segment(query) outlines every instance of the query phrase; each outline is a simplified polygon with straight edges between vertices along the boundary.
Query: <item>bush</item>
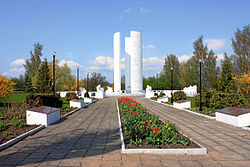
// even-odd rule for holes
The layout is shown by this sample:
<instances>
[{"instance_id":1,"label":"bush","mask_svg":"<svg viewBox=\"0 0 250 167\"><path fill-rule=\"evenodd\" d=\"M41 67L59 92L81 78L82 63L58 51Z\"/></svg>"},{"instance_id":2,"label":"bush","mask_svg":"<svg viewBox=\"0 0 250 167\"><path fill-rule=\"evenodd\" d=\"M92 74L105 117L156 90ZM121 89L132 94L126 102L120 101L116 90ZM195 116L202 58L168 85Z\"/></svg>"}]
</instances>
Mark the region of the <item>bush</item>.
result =
<instances>
[{"instance_id":1,"label":"bush","mask_svg":"<svg viewBox=\"0 0 250 167\"><path fill-rule=\"evenodd\" d=\"M186 95L183 91L176 91L178 92L174 92L173 95L173 100L176 101L181 100L185 100L187 96Z\"/></svg>"},{"instance_id":2,"label":"bush","mask_svg":"<svg viewBox=\"0 0 250 167\"><path fill-rule=\"evenodd\" d=\"M73 92L68 92L66 95L66 100L69 101L74 99L78 99L77 94Z\"/></svg>"},{"instance_id":3,"label":"bush","mask_svg":"<svg viewBox=\"0 0 250 167\"><path fill-rule=\"evenodd\" d=\"M205 92L202 92L202 106L206 107L211 108L210 104L210 100L212 96L217 92L214 91L209 91ZM198 95L197 97L196 95L195 102L195 106L199 107L200 105L200 95Z\"/></svg>"},{"instance_id":4,"label":"bush","mask_svg":"<svg viewBox=\"0 0 250 167\"><path fill-rule=\"evenodd\" d=\"M7 129L8 125L6 122L0 122L0 131L5 131L3 130Z\"/></svg>"},{"instance_id":5,"label":"bush","mask_svg":"<svg viewBox=\"0 0 250 167\"><path fill-rule=\"evenodd\" d=\"M15 127L16 128L22 128L23 127L23 123L19 120L15 118L12 118L11 123L11 125Z\"/></svg>"},{"instance_id":6,"label":"bush","mask_svg":"<svg viewBox=\"0 0 250 167\"><path fill-rule=\"evenodd\" d=\"M226 93L218 92L216 93L211 97L210 102L210 107L212 108L219 109L229 107L242 107L245 103L245 99L238 94L236 93Z\"/></svg>"},{"instance_id":7,"label":"bush","mask_svg":"<svg viewBox=\"0 0 250 167\"><path fill-rule=\"evenodd\" d=\"M47 106L61 108L63 102L62 101L61 99L60 101L60 97L57 93L56 96L54 96L51 94L31 94L26 97L26 103L33 107L43 106Z\"/></svg>"}]
</instances>

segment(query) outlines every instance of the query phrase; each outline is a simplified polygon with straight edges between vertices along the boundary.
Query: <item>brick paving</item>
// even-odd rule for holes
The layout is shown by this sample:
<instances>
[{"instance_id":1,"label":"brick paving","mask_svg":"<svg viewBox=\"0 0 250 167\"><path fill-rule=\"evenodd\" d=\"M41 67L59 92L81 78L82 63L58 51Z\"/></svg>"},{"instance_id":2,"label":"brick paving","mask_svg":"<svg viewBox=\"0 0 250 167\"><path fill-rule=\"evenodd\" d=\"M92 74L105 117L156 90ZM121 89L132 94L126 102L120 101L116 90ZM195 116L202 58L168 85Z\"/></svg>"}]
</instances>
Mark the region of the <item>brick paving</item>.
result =
<instances>
[{"instance_id":1,"label":"brick paving","mask_svg":"<svg viewBox=\"0 0 250 167\"><path fill-rule=\"evenodd\" d=\"M0 152L0 165L5 167L12 166L83 166L91 167L106 166L125 166L129 167L138 166L164 166L168 167L199 166L210 166L214 167L219 166L250 166L250 132L242 129L221 123L186 112L165 106L140 97L135 98L140 102L151 112L160 115L161 120L166 120L169 118L176 123L179 128L188 136L190 136L195 140L207 148L209 153L206 155L159 155L137 154L120 154L120 139L118 122L116 108L116 98L111 97L99 101L71 115L57 123L44 129L39 132Z\"/></svg>"}]
</instances>

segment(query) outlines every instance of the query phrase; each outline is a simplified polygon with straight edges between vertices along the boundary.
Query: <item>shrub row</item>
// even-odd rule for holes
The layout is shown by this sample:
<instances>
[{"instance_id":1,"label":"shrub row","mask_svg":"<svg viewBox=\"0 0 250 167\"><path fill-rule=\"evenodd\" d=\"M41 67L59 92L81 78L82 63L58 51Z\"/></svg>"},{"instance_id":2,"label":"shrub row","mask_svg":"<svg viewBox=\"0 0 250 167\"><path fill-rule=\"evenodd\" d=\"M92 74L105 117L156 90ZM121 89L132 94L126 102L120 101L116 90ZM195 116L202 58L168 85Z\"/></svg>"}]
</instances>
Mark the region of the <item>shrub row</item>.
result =
<instances>
[{"instance_id":1,"label":"shrub row","mask_svg":"<svg viewBox=\"0 0 250 167\"><path fill-rule=\"evenodd\" d=\"M229 93L219 92L210 91L206 92L203 92L202 95L202 106L210 108L219 109L229 107L242 107L245 103L245 99L242 97L237 93ZM200 106L200 95L196 96L195 104L196 106Z\"/></svg>"},{"instance_id":2,"label":"shrub row","mask_svg":"<svg viewBox=\"0 0 250 167\"><path fill-rule=\"evenodd\" d=\"M60 101L60 95L58 94L55 95L57 96L53 96L52 94L31 94L26 97L26 103L33 107L44 106L56 107L60 108L61 107L63 103L61 99Z\"/></svg>"},{"instance_id":3,"label":"shrub row","mask_svg":"<svg viewBox=\"0 0 250 167\"><path fill-rule=\"evenodd\" d=\"M69 101L74 99L78 99L77 94L74 92L68 92L66 95L66 100Z\"/></svg>"},{"instance_id":4,"label":"shrub row","mask_svg":"<svg viewBox=\"0 0 250 167\"><path fill-rule=\"evenodd\" d=\"M165 122L160 121L158 116L152 115L136 101L130 98L122 97L118 99L118 102L121 114L121 119L123 132L126 140L125 141L126 144L132 144L139 145L146 141L147 144L151 144L155 146L159 146L173 144L180 144L185 146L191 143L189 139L183 136L176 127L174 123L169 121Z\"/></svg>"}]
</instances>

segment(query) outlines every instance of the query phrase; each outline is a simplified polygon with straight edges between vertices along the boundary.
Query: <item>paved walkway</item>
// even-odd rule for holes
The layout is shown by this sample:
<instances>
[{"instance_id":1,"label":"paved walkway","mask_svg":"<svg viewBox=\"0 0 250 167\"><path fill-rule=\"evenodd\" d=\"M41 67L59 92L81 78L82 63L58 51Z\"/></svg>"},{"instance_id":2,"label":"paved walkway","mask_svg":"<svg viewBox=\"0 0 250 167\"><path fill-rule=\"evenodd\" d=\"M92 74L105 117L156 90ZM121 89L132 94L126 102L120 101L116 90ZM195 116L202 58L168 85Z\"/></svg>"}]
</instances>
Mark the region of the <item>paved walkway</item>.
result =
<instances>
[{"instance_id":1,"label":"paved walkway","mask_svg":"<svg viewBox=\"0 0 250 167\"><path fill-rule=\"evenodd\" d=\"M126 166L130 167L135 166L168 166L172 167L179 166L233 166L250 166L250 132L242 129L197 116L180 110L170 108L166 106L145 99L139 98L135 98L142 103L150 112L159 114L161 119L166 120L169 118L176 123L183 132L208 148L208 155L152 155L138 154L128 155L120 153L120 139L118 122L115 102L116 98L108 98L100 100L86 108L79 111L73 114L56 124L46 128L32 136L28 137L22 141L11 147L0 152L0 166L8 167L9 166L92 166L96 167L101 166Z\"/></svg>"}]
</instances>

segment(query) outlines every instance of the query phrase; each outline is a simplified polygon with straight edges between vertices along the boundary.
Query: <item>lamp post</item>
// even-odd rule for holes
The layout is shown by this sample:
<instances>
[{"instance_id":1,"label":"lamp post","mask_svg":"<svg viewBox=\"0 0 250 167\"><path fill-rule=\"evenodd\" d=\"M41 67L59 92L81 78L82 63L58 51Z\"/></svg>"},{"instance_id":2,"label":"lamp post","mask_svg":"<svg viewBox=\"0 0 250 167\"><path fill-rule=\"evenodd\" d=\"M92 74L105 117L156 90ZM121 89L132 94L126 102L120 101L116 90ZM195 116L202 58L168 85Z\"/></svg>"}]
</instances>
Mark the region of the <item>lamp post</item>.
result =
<instances>
[{"instance_id":1,"label":"lamp post","mask_svg":"<svg viewBox=\"0 0 250 167\"><path fill-rule=\"evenodd\" d=\"M202 87L201 74L201 66L202 68L201 64L202 66L201 62L202 64L201 58L199 62L200 64L200 104L199 111L202 111Z\"/></svg>"},{"instance_id":2,"label":"lamp post","mask_svg":"<svg viewBox=\"0 0 250 167\"><path fill-rule=\"evenodd\" d=\"M77 93L79 96L79 66L77 69Z\"/></svg>"},{"instance_id":3,"label":"lamp post","mask_svg":"<svg viewBox=\"0 0 250 167\"><path fill-rule=\"evenodd\" d=\"M173 104L173 67L171 67L171 104Z\"/></svg>"},{"instance_id":4,"label":"lamp post","mask_svg":"<svg viewBox=\"0 0 250 167\"><path fill-rule=\"evenodd\" d=\"M87 92L89 91L89 87L88 89L89 85L89 73L87 73Z\"/></svg>"},{"instance_id":5,"label":"lamp post","mask_svg":"<svg viewBox=\"0 0 250 167\"><path fill-rule=\"evenodd\" d=\"M53 96L55 96L55 59L56 53L57 52L53 51L53 89L52 87L53 91Z\"/></svg>"},{"instance_id":6,"label":"lamp post","mask_svg":"<svg viewBox=\"0 0 250 167\"><path fill-rule=\"evenodd\" d=\"M158 89L158 81L159 77L158 79L159 75L158 77L159 73L157 71L156 77L157 75L157 91Z\"/></svg>"}]
</instances>

